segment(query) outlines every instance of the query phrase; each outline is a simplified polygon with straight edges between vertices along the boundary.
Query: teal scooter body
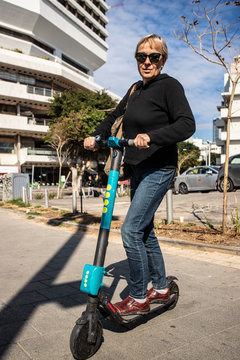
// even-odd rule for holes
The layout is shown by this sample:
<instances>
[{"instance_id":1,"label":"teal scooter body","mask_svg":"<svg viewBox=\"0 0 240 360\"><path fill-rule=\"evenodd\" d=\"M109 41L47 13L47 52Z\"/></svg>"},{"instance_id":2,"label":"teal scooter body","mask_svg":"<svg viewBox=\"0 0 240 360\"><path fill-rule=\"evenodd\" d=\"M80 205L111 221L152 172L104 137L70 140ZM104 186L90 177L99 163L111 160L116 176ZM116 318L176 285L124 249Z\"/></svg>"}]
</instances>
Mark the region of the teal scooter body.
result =
<instances>
[{"instance_id":1,"label":"teal scooter body","mask_svg":"<svg viewBox=\"0 0 240 360\"><path fill-rule=\"evenodd\" d=\"M133 146L133 140L124 140L113 137L110 137L107 142L100 139L100 137L96 137L96 146L101 147L104 145L113 149L111 166L104 201L101 221L93 264L86 264L84 268L80 289L84 293L88 294L86 310L82 313L81 317L77 320L70 336L70 349L75 359L80 360L87 359L94 355L101 345L103 332L102 324L99 318L99 313L106 318L119 324L126 326L137 323L137 321L147 315L136 315L124 317L120 315L108 298L104 293L102 289L105 271L104 264L112 218L118 183L120 166L122 161L124 147L129 146ZM177 305L179 294L178 284L174 281L178 279L172 275L167 278L167 285L170 289L170 299L168 303L162 304L155 304L151 305L151 313L159 314L156 310L171 309Z\"/></svg>"}]
</instances>

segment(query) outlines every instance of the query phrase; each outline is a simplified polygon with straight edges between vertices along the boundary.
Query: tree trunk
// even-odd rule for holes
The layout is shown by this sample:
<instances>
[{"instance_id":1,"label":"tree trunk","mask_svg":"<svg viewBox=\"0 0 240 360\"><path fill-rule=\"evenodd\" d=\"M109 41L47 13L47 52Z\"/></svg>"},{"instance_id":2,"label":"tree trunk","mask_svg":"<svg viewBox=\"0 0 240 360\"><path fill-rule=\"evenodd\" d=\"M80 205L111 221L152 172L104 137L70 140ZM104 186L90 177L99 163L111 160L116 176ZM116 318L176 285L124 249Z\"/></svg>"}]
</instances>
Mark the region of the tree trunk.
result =
<instances>
[{"instance_id":1,"label":"tree trunk","mask_svg":"<svg viewBox=\"0 0 240 360\"><path fill-rule=\"evenodd\" d=\"M232 115L232 106L235 93L236 86L239 79L239 74L234 81L232 83L232 89L228 107L227 123L227 127L226 132L227 130L226 143L226 153L225 157L224 178L224 182L223 203L223 212L222 225L222 229L223 233L226 233L227 229L227 189L228 175L229 157L229 153L230 135L231 113Z\"/></svg>"},{"instance_id":2,"label":"tree trunk","mask_svg":"<svg viewBox=\"0 0 240 360\"><path fill-rule=\"evenodd\" d=\"M57 195L57 199L61 198L60 197L60 191L61 179L61 175L62 165L60 161L59 162L59 171L58 184Z\"/></svg>"},{"instance_id":3,"label":"tree trunk","mask_svg":"<svg viewBox=\"0 0 240 360\"><path fill-rule=\"evenodd\" d=\"M66 184L71 173L71 171L69 171L65 181L62 188L60 188L60 198L64 197L63 196L63 192L65 188Z\"/></svg>"},{"instance_id":4,"label":"tree trunk","mask_svg":"<svg viewBox=\"0 0 240 360\"><path fill-rule=\"evenodd\" d=\"M227 123L227 131L226 146L225 159L224 178L224 183L223 202L223 210L222 227L223 233L226 233L227 227L227 190L228 174L229 156L229 152L230 134L230 130L231 116L230 119L228 114ZM229 115L229 110L228 113Z\"/></svg>"}]
</instances>

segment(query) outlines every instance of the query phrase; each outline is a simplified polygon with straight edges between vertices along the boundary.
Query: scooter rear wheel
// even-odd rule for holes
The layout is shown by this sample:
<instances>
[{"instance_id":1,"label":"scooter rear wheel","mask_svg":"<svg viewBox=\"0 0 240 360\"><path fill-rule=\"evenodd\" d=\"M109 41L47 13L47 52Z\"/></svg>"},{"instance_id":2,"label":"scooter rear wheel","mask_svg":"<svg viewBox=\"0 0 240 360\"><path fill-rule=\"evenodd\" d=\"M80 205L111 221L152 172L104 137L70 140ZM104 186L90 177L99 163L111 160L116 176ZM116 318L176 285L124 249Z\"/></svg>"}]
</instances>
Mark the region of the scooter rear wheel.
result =
<instances>
[{"instance_id":1,"label":"scooter rear wheel","mask_svg":"<svg viewBox=\"0 0 240 360\"><path fill-rule=\"evenodd\" d=\"M101 344L103 331L101 322L98 320L97 324L96 335L96 339L95 343L90 343L88 342L88 338L89 322L85 323L86 324L80 325L76 324L73 329L71 334L70 341L70 347L73 357L78 360L84 360L89 358L95 354L99 348Z\"/></svg>"},{"instance_id":2,"label":"scooter rear wheel","mask_svg":"<svg viewBox=\"0 0 240 360\"><path fill-rule=\"evenodd\" d=\"M179 288L176 282L172 281L171 285L170 286L170 294L171 298L174 298L173 303L172 301L168 307L168 311L169 310L174 309L178 301L179 295Z\"/></svg>"}]
</instances>

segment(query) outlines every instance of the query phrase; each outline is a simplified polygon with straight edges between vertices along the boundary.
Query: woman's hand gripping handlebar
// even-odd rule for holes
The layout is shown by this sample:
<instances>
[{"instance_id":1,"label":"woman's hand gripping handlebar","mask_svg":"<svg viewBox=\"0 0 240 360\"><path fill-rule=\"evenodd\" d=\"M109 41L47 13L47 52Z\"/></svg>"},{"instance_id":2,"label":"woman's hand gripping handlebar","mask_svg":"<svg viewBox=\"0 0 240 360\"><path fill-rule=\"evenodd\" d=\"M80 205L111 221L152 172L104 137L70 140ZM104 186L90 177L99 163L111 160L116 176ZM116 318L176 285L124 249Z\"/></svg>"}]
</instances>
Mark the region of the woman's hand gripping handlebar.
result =
<instances>
[{"instance_id":1,"label":"woman's hand gripping handlebar","mask_svg":"<svg viewBox=\"0 0 240 360\"><path fill-rule=\"evenodd\" d=\"M94 144L95 149L104 148L108 147L111 148L121 148L129 146L134 146L134 139L119 139L115 137L109 137L108 140L102 140L100 136L96 136L95 139L95 146Z\"/></svg>"},{"instance_id":2,"label":"woman's hand gripping handlebar","mask_svg":"<svg viewBox=\"0 0 240 360\"><path fill-rule=\"evenodd\" d=\"M104 148L108 147L117 148L131 146L135 146L140 149L147 148L149 147L150 139L148 135L146 134L138 134L135 139L120 139L113 137L111 137L107 140L102 140L100 135L99 137L99 135L95 137L87 137L84 141L84 148L87 150L96 151L100 148Z\"/></svg>"}]
</instances>

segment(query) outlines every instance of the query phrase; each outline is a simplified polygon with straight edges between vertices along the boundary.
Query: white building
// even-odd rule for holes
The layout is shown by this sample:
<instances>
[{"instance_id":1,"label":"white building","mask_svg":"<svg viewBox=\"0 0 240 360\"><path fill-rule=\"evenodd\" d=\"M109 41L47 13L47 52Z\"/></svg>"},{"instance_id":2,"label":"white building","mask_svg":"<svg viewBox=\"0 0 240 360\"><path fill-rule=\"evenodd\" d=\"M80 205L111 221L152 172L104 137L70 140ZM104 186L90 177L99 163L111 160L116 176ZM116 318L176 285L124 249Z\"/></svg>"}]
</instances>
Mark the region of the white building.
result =
<instances>
[{"instance_id":1,"label":"white building","mask_svg":"<svg viewBox=\"0 0 240 360\"><path fill-rule=\"evenodd\" d=\"M200 149L200 156L199 161L204 161L206 165L211 165L211 153L221 154L221 147L217 146L215 142L206 141L205 143L201 138L196 138L191 137L185 141L188 142L196 146Z\"/></svg>"},{"instance_id":2,"label":"white building","mask_svg":"<svg viewBox=\"0 0 240 360\"><path fill-rule=\"evenodd\" d=\"M105 28L108 21L106 15L108 7L104 0L0 0L0 174L19 171L31 173L34 164L35 170L35 180L57 181L57 159L53 151L47 148L42 139L48 128L48 113L49 101L55 93L59 93L66 89L83 89L96 91L104 89L94 82L93 73L106 62L106 56L108 48L106 41L108 35ZM114 98L120 99L116 95L109 93Z\"/></svg>"},{"instance_id":3,"label":"white building","mask_svg":"<svg viewBox=\"0 0 240 360\"><path fill-rule=\"evenodd\" d=\"M221 118L216 121L216 127L220 130L218 139L216 139L216 144L221 147L221 158L220 163L225 163L226 143L226 138L227 134L226 129L226 125L227 115L228 111L227 104L230 98L232 88L232 84L227 73L224 76L224 92L221 94L223 98L222 104L217 108L220 110ZM230 156L240 153L240 80L237 85L233 102L231 118L230 130L230 134L229 155ZM233 74L237 71L232 64L231 71ZM240 62L239 61L237 66L240 66ZM240 60L240 56L237 58Z\"/></svg>"}]
</instances>

